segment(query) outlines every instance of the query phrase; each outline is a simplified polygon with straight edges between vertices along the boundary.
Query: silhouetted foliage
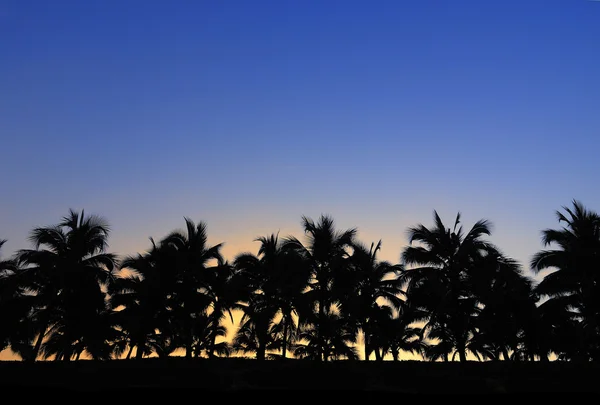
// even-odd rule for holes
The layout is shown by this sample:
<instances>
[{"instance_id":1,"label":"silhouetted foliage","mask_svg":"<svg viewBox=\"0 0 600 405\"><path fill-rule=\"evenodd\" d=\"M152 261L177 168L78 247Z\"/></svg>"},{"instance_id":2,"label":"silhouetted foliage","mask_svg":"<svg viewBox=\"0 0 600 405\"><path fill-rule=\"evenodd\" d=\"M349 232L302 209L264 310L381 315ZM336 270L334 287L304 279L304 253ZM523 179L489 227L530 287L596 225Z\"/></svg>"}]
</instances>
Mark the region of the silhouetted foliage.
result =
<instances>
[{"instance_id":1,"label":"silhouetted foliage","mask_svg":"<svg viewBox=\"0 0 600 405\"><path fill-rule=\"evenodd\" d=\"M356 239L357 229L337 231L332 218L323 214L317 222L302 216L306 242L291 236L281 239L275 233L255 240L260 243L257 254L241 253L230 265L220 254L222 244L208 245L206 224L185 218L186 229L171 232L145 252L124 257L120 264L115 254L107 253L109 228L104 219L71 210L58 225L34 228L29 236L34 248L19 250L12 259L0 260L0 345L26 360L47 359L62 360L126 358L170 357L182 348L187 358L225 356L238 352L261 360L293 358L323 361L359 358L359 335L363 338L365 360L374 353L376 360L401 359L403 351L418 354L427 360L466 360L469 353L478 360L547 361L554 355L560 360L599 361L600 355L600 216L575 200L572 207L556 213L562 228L542 231L542 243L556 247L536 253L530 262L534 272L549 271L538 284L524 275L520 265L484 238L490 236L491 224L483 219L465 233L458 214L452 228L447 228L434 210L434 227L419 225L408 229L409 245L401 252L402 264L377 260L382 241L366 246ZM227 341L226 316L234 323L234 310L241 314L232 343Z\"/></svg>"},{"instance_id":2,"label":"silhouetted foliage","mask_svg":"<svg viewBox=\"0 0 600 405\"><path fill-rule=\"evenodd\" d=\"M35 295L31 308L31 319L37 327L36 333L37 337L31 358L36 359L42 348L45 358L53 355L58 359L68 360L79 357L84 351L94 358L106 358L110 352L110 338L113 333L109 330L99 330L100 327L110 329L110 323L106 319L109 310L104 289L113 281L113 271L117 264L116 256L105 252L109 230L107 223L101 217L89 216L71 210L57 226L35 228L29 236L35 248L17 252L18 264L24 267L20 275L23 288Z\"/></svg>"},{"instance_id":3,"label":"silhouetted foliage","mask_svg":"<svg viewBox=\"0 0 600 405\"><path fill-rule=\"evenodd\" d=\"M558 222L565 225L560 229L547 229L542 232L542 241L546 246L555 245L557 249L540 251L533 256L531 263L532 269L537 272L547 269L552 269L534 289L541 298L548 298L540 307L543 311L546 318L552 319L553 339L550 347L563 358L577 360L600 360L600 215L585 208L581 202L574 200L572 208L563 207L564 213L556 211Z\"/></svg>"}]
</instances>

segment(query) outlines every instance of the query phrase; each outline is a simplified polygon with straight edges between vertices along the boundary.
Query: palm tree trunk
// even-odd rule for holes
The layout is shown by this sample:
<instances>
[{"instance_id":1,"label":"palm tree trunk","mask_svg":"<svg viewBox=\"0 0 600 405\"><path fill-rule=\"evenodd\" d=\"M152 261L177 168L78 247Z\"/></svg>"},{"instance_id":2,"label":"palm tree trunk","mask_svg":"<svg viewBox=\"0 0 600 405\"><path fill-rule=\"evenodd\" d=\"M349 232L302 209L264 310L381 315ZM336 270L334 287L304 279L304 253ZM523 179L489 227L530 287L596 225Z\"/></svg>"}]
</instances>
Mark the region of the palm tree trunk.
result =
<instances>
[{"instance_id":1,"label":"palm tree trunk","mask_svg":"<svg viewBox=\"0 0 600 405\"><path fill-rule=\"evenodd\" d=\"M257 348L256 356L257 360L261 361L265 360L266 354L266 350L264 344L260 344L260 342Z\"/></svg>"},{"instance_id":2,"label":"palm tree trunk","mask_svg":"<svg viewBox=\"0 0 600 405\"><path fill-rule=\"evenodd\" d=\"M369 347L369 337L368 328L366 324L363 326L364 344L364 359L365 361L369 361L369 354L370 356Z\"/></svg>"},{"instance_id":3,"label":"palm tree trunk","mask_svg":"<svg viewBox=\"0 0 600 405\"><path fill-rule=\"evenodd\" d=\"M287 344L288 324L288 317L284 315L283 320L284 324L283 331L283 340L282 355L282 359L286 359Z\"/></svg>"},{"instance_id":4,"label":"palm tree trunk","mask_svg":"<svg viewBox=\"0 0 600 405\"><path fill-rule=\"evenodd\" d=\"M126 357L127 360L129 360L132 354L134 347L134 345L131 345L129 349L128 353Z\"/></svg>"},{"instance_id":5,"label":"palm tree trunk","mask_svg":"<svg viewBox=\"0 0 600 405\"><path fill-rule=\"evenodd\" d=\"M382 360L381 353L379 349L380 348L376 348L374 349L375 355L375 357L376 361L380 361Z\"/></svg>"},{"instance_id":6,"label":"palm tree trunk","mask_svg":"<svg viewBox=\"0 0 600 405\"><path fill-rule=\"evenodd\" d=\"M49 317L43 317L45 318L43 322L43 328L41 328L35 344L33 350L30 361L35 362L39 354L43 340L47 332L49 321L46 319Z\"/></svg>"},{"instance_id":7,"label":"palm tree trunk","mask_svg":"<svg viewBox=\"0 0 600 405\"><path fill-rule=\"evenodd\" d=\"M136 344L136 360L139 360L143 358L143 346L138 344L137 346Z\"/></svg>"},{"instance_id":8,"label":"palm tree trunk","mask_svg":"<svg viewBox=\"0 0 600 405\"><path fill-rule=\"evenodd\" d=\"M511 358L509 358L508 350L506 348L502 348L502 355L504 360L507 361Z\"/></svg>"},{"instance_id":9,"label":"palm tree trunk","mask_svg":"<svg viewBox=\"0 0 600 405\"><path fill-rule=\"evenodd\" d=\"M186 314L185 325L185 334L186 332L185 340L185 358L187 359L191 359L192 357L192 352L193 338L191 320L191 314Z\"/></svg>"},{"instance_id":10,"label":"palm tree trunk","mask_svg":"<svg viewBox=\"0 0 600 405\"><path fill-rule=\"evenodd\" d=\"M322 327L325 316L324 304L325 302L324 292L326 287L327 286L320 283L319 299L318 303L319 307L319 313L317 321L318 354L319 360L323 361L327 361L327 356L325 351Z\"/></svg>"},{"instance_id":11,"label":"palm tree trunk","mask_svg":"<svg viewBox=\"0 0 600 405\"><path fill-rule=\"evenodd\" d=\"M136 360L142 359L144 354L145 341L144 337L140 335L136 340L136 345L135 345L137 349L136 352Z\"/></svg>"},{"instance_id":12,"label":"palm tree trunk","mask_svg":"<svg viewBox=\"0 0 600 405\"><path fill-rule=\"evenodd\" d=\"M221 309L216 306L212 314L213 320L211 324L211 330L210 334L211 334L210 338L209 347L207 351L207 354L209 358L213 358L214 356L214 350L216 345L216 341L218 325L218 317L216 316L217 312L217 311Z\"/></svg>"}]
</instances>

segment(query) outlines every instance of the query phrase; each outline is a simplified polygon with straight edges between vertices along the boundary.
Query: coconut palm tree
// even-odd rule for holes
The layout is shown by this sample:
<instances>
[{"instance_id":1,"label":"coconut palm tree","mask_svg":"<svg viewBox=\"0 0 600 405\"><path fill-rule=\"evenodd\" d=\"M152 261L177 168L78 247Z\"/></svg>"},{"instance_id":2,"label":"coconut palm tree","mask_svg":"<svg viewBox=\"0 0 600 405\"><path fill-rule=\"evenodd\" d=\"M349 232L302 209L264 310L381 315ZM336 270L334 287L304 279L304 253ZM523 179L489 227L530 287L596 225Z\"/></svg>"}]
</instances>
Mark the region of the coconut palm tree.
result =
<instances>
[{"instance_id":1,"label":"coconut palm tree","mask_svg":"<svg viewBox=\"0 0 600 405\"><path fill-rule=\"evenodd\" d=\"M230 355L231 351L231 348L229 344L225 339L227 335L227 330L225 326L221 324L222 317L214 317L212 313L210 315L206 312L201 314L194 319L194 357L198 358L203 352L208 358L215 354L226 357ZM217 338L222 338L221 342L216 342Z\"/></svg>"},{"instance_id":2,"label":"coconut palm tree","mask_svg":"<svg viewBox=\"0 0 600 405\"><path fill-rule=\"evenodd\" d=\"M172 268L171 256L168 252L161 248L150 238L152 245L150 250L141 254L125 257L121 264L121 269L126 274L116 279L109 290L111 307L115 309L115 320L121 331L125 334L129 349L127 356L129 358L133 349L137 347L136 358L140 359L153 351L150 344L157 330L164 334L168 327L171 305L170 298L175 286L175 273Z\"/></svg>"},{"instance_id":3,"label":"coconut palm tree","mask_svg":"<svg viewBox=\"0 0 600 405\"><path fill-rule=\"evenodd\" d=\"M340 315L340 312L331 307L320 312L318 322L310 317L305 319L301 326L298 335L298 339L299 343L295 345L294 354L296 357L320 361L324 361L344 359L357 360L358 356L356 347L358 331L355 323L347 318ZM312 315L316 317L317 313Z\"/></svg>"},{"instance_id":4,"label":"coconut palm tree","mask_svg":"<svg viewBox=\"0 0 600 405\"><path fill-rule=\"evenodd\" d=\"M307 239L306 247L297 239L289 236L284 243L285 248L294 250L306 261L310 271L308 287L304 297L310 305L311 313L302 321L302 325L308 325L307 321L315 324L310 329L312 347L318 351L317 356L325 361L328 357L327 353L331 351L327 342L332 342L333 336L326 336L327 331L332 331L329 324L332 314L337 314L343 293L335 290L334 285L341 283L340 274L345 273L344 268L349 265L348 257L356 234L356 229L351 229L340 232L335 229L334 222L330 216L322 215L316 224L312 219L303 216L302 221ZM313 332L317 335L312 336Z\"/></svg>"},{"instance_id":5,"label":"coconut palm tree","mask_svg":"<svg viewBox=\"0 0 600 405\"><path fill-rule=\"evenodd\" d=\"M234 350L244 353L255 352L257 360L265 360L267 351L275 348L276 342L273 331L273 321L277 309L269 305L268 298L263 297L259 294L253 294L251 298L247 304L241 306L244 312L240 322L240 326L235 336L233 344Z\"/></svg>"},{"instance_id":6,"label":"coconut palm tree","mask_svg":"<svg viewBox=\"0 0 600 405\"><path fill-rule=\"evenodd\" d=\"M405 294L401 289L401 281L398 277L404 268L399 264L392 264L386 261L377 261L377 254L381 248L381 240L376 244L372 243L370 248L356 241L352 245L352 254L349 259L349 265L342 270L342 274L337 280L338 291L346 291L339 307L345 315L354 320L362 331L364 340L365 360L368 360L371 352L375 351L377 359L381 357L375 346L371 346L370 342L376 340L378 332L375 324L382 310L382 305L392 311L400 312L405 302L400 297Z\"/></svg>"},{"instance_id":7,"label":"coconut palm tree","mask_svg":"<svg viewBox=\"0 0 600 405\"><path fill-rule=\"evenodd\" d=\"M98 336L98 332L91 324L106 312L105 289L113 279L113 271L117 264L116 255L106 252L109 227L105 220L97 216L90 216L71 210L58 225L36 228L31 232L30 239L34 245L34 249L20 250L17 254L19 265L25 266L21 276L24 288L35 294L36 299L32 309L32 316L38 326L36 343L33 350L32 359L37 358L45 338L50 342L58 340L58 335L54 338L53 333L67 334L60 339L63 345L60 356L65 360L69 360L75 353L74 348L76 344L84 344L84 350L98 354L91 344Z\"/></svg>"},{"instance_id":8,"label":"coconut palm tree","mask_svg":"<svg viewBox=\"0 0 600 405\"><path fill-rule=\"evenodd\" d=\"M281 242L275 233L268 236L255 239L261 244L258 251L258 256L248 253L244 253L237 256L234 262L236 270L236 284L246 288L238 289L241 303L240 307L244 312L244 322L253 327L241 327L239 332L246 336L251 332L262 338L259 345L261 352L256 358L262 359L266 357L262 350L268 345L261 343L269 341L268 347L272 348L279 344L282 350L281 358L286 358L288 350L293 342L291 338L296 335L297 320L299 308L302 304L302 294L307 285L310 270L303 258L296 249L286 248L285 244ZM264 330L255 329L263 326ZM253 321L253 317L261 318ZM271 319L261 319L266 317Z\"/></svg>"},{"instance_id":9,"label":"coconut palm tree","mask_svg":"<svg viewBox=\"0 0 600 405\"><path fill-rule=\"evenodd\" d=\"M398 361L402 352L423 355L429 346L421 338L421 328L411 326L409 319L401 313L397 316L392 316L392 311L386 311L388 316L379 320L378 324L374 325L381 332L376 335L376 339L379 343L382 353L380 357L382 360L386 353L391 354L394 361Z\"/></svg>"},{"instance_id":10,"label":"coconut palm tree","mask_svg":"<svg viewBox=\"0 0 600 405\"><path fill-rule=\"evenodd\" d=\"M471 280L474 294L478 297L479 305L482 307L476 321L477 334L473 337L470 347L472 352L476 352L485 357L499 359L501 354L504 360L509 360L512 353L518 350L520 344L518 337L529 322L529 312L535 307L535 303L532 299L532 280L522 274L521 266L515 261L506 257L496 250L491 250L487 255L481 258L481 262L476 264L477 270L471 273Z\"/></svg>"},{"instance_id":11,"label":"coconut palm tree","mask_svg":"<svg viewBox=\"0 0 600 405\"><path fill-rule=\"evenodd\" d=\"M430 338L440 341L438 347L429 347L428 352L432 358L442 357L447 360L454 347L461 361L465 361L469 340L475 332L475 319L480 309L477 298L472 290L472 274L478 270L477 265L487 254L495 249L491 244L483 239L483 235L490 235L490 223L484 219L476 222L469 232L464 235L460 221L460 212L456 218L453 229L447 228L434 210L434 227L430 229L421 224L408 229L410 246L405 249L402 255L403 263L408 266L417 265L404 272L402 278L407 284L407 302L410 307L424 312L425 329ZM420 245L414 246L415 241Z\"/></svg>"},{"instance_id":12,"label":"coconut palm tree","mask_svg":"<svg viewBox=\"0 0 600 405\"><path fill-rule=\"evenodd\" d=\"M206 311L209 320L208 325L209 328L207 338L208 345L206 351L207 356L210 358L217 354L228 354L228 350L227 345L223 342L218 343L217 338L225 336L224 328L222 322L228 317L231 322L234 323L232 309L236 308L238 289L237 291L233 282L234 274L233 266L226 261L221 261L217 265L206 268L204 273L204 277L199 291L205 298L208 304Z\"/></svg>"},{"instance_id":13,"label":"coconut palm tree","mask_svg":"<svg viewBox=\"0 0 600 405\"><path fill-rule=\"evenodd\" d=\"M200 316L212 304L214 317L221 317L221 310L216 293L215 283L223 283L221 273L226 271L223 259L220 253L221 243L210 247L207 242L206 224L200 221L197 225L190 219L185 217L186 231L175 230L160 241L161 248L166 249L171 253L172 265L176 274L175 289L173 293L174 302L178 303L174 307L174 315L181 323L181 336L183 340L186 354L186 358L192 358L194 342L194 319ZM216 271L208 266L214 260L221 271Z\"/></svg>"},{"instance_id":14,"label":"coconut palm tree","mask_svg":"<svg viewBox=\"0 0 600 405\"><path fill-rule=\"evenodd\" d=\"M563 207L564 212L556 211L558 222L565 225L560 229L547 229L542 231L542 241L545 246L555 245L555 249L541 251L535 254L531 261L531 267L536 273L546 269L551 270L536 287L536 293L542 298L546 298L552 302L542 304L547 307L551 306L567 319L563 326L571 331L570 343L561 350L569 357L584 360L600 360L600 289L600 217L596 212L586 209L580 201L573 200L573 208Z\"/></svg>"},{"instance_id":15,"label":"coconut palm tree","mask_svg":"<svg viewBox=\"0 0 600 405\"><path fill-rule=\"evenodd\" d=\"M19 275L19 268L16 260L0 260L0 351L10 347L13 352L17 353L24 359L28 357L31 353L30 347L33 336L31 332L33 325L29 320L29 316L31 304L31 298L20 284ZM7 240L0 240L0 249L6 241Z\"/></svg>"}]
</instances>

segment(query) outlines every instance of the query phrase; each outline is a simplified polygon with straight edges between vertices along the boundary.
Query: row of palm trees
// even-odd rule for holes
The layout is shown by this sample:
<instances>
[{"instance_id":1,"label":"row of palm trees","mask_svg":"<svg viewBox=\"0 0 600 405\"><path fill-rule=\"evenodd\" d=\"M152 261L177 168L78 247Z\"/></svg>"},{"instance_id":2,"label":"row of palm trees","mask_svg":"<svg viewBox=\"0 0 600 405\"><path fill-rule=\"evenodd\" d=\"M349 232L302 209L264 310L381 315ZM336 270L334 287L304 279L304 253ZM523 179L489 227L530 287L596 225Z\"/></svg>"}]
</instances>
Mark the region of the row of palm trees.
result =
<instances>
[{"instance_id":1,"label":"row of palm trees","mask_svg":"<svg viewBox=\"0 0 600 405\"><path fill-rule=\"evenodd\" d=\"M524 274L520 265L487 240L491 223L482 219L465 232L458 213L452 227L447 227L435 211L433 227L418 225L408 229L409 244L401 254L401 263L394 264L377 259L382 241L367 246L357 240L356 229L337 230L331 217L323 215L316 221L302 216L305 240L273 234L256 239L260 244L257 254L241 253L230 263L221 256L221 245L208 245L206 224L185 218L186 229L174 231L157 242L151 238L149 251L120 259L107 251L109 228L104 219L71 210L58 225L33 229L30 236L33 248L19 251L9 260L0 261L0 350L8 349L26 361L49 359L68 361L85 356L93 359L163 357L184 353L187 358L228 356L236 353L255 356L258 360L295 357L322 361L359 358L358 342L361 335L363 359L400 358L403 352L412 352L427 360L547 360L553 355L562 360L600 361L600 217L575 200L572 207L556 213L563 228L543 230L542 243L554 249L537 252L530 261L533 272L552 269L538 284ZM234 322L234 313L241 313L233 340L227 341L226 318Z\"/></svg>"}]
</instances>

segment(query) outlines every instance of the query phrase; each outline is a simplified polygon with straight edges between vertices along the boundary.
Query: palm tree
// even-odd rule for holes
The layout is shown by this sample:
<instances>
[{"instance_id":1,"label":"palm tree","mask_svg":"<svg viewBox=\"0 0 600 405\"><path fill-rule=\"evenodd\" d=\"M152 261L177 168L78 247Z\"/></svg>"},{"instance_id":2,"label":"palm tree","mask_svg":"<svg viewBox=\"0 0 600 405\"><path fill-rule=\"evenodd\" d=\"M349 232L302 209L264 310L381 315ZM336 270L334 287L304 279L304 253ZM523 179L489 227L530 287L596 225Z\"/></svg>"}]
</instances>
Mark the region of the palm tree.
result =
<instances>
[{"instance_id":1,"label":"palm tree","mask_svg":"<svg viewBox=\"0 0 600 405\"><path fill-rule=\"evenodd\" d=\"M32 326L28 319L30 304L30 298L20 284L19 275L19 267L15 260L0 260L0 352L10 346L12 351L18 353L22 358L26 358L32 353L28 348L31 344L32 336L31 332ZM0 248L1 248L7 240L0 240Z\"/></svg>"},{"instance_id":2,"label":"palm tree","mask_svg":"<svg viewBox=\"0 0 600 405\"><path fill-rule=\"evenodd\" d=\"M233 344L233 348L237 351L245 353L256 352L256 360L265 360L267 351L274 348L276 344L273 331L273 319L277 310L270 306L267 297L264 297L259 294L253 294L251 299L247 304L242 306L244 313L240 321L241 325L236 333Z\"/></svg>"},{"instance_id":3,"label":"palm tree","mask_svg":"<svg viewBox=\"0 0 600 405\"><path fill-rule=\"evenodd\" d=\"M453 229L446 228L436 211L434 211L434 227L430 229L421 224L408 229L410 246L403 251L402 258L405 265L421 266L409 269L403 273L403 280L407 282L407 304L415 310L424 311L425 331L429 332L429 337L440 341L439 347L429 347L429 352L432 356L446 359L455 347L461 361L465 361L468 343L475 330L475 318L479 310L478 302L471 288L471 277L481 259L495 248L490 244L481 238L485 235L490 235L490 223L485 220L478 221L467 234L463 234L462 227L457 227L460 223L460 213L457 215ZM420 242L419 246L413 246L413 242Z\"/></svg>"},{"instance_id":4,"label":"palm tree","mask_svg":"<svg viewBox=\"0 0 600 405\"><path fill-rule=\"evenodd\" d=\"M380 360L380 355L375 346L370 345L371 341L375 342L377 335L375 325L382 309L381 302L390 306L390 310L398 312L402 309L404 302L399 296L405 294L401 289L401 282L398 277L404 268L399 264L393 265L386 261L377 261L377 254L381 248L381 240L376 245L372 243L369 249L358 241L352 244L353 251L350 260L350 266L346 267L346 274L338 279L339 288L347 292L342 300L341 308L342 312L355 321L363 333L365 356L367 361L371 352L376 351L376 358Z\"/></svg>"},{"instance_id":5,"label":"palm tree","mask_svg":"<svg viewBox=\"0 0 600 405\"><path fill-rule=\"evenodd\" d=\"M520 265L515 261L502 255L498 250L492 250L476 265L478 270L471 273L473 292L478 298L481 309L476 321L477 334L473 339L470 346L472 352L478 353L485 357L499 359L501 354L504 360L510 360L510 352L514 353L519 350L519 337L530 322L530 311L535 307L535 303L532 299L532 281L527 277L523 275Z\"/></svg>"},{"instance_id":6,"label":"palm tree","mask_svg":"<svg viewBox=\"0 0 600 405\"><path fill-rule=\"evenodd\" d=\"M15 297L21 296L21 292L15 284L9 281L13 278L15 265L13 261L9 260L0 260L0 344L0 351L4 350L9 345L10 339L10 335L8 332L12 330L18 323L18 319L16 320L11 316L12 312L10 308L11 303L15 301ZM6 242L6 240L0 240L0 249Z\"/></svg>"},{"instance_id":7,"label":"palm tree","mask_svg":"<svg viewBox=\"0 0 600 405\"><path fill-rule=\"evenodd\" d=\"M230 352L230 346L225 339L227 335L227 329L221 323L222 317L216 317L211 314L204 312L194 319L194 335L195 339L194 346L194 355L197 359L204 352L208 358L216 353L220 356L229 356ZM223 340L217 343L216 338L223 338Z\"/></svg>"},{"instance_id":8,"label":"palm tree","mask_svg":"<svg viewBox=\"0 0 600 405\"><path fill-rule=\"evenodd\" d=\"M92 346L92 342L102 337L92 324L107 311L105 296L105 289L113 279L112 272L117 264L116 255L106 252L109 228L105 220L97 216L88 216L71 210L57 226L35 228L31 233L30 238L34 245L34 249L20 250L17 255L19 264L26 267L22 273L23 287L34 293L36 298L32 316L38 325L37 338L33 351L32 360L37 358L45 338L50 342L58 341L58 334L67 334L60 339L64 347L60 350L54 350L65 360L69 360L75 353L74 349L76 344L80 345L93 356L102 354Z\"/></svg>"},{"instance_id":9,"label":"palm tree","mask_svg":"<svg viewBox=\"0 0 600 405\"><path fill-rule=\"evenodd\" d=\"M310 318L306 318L300 328L298 339L302 343L295 345L294 355L299 358L323 361L343 359L358 360L358 355L356 347L357 337L357 332L356 323L341 315L333 308L329 308L319 313L318 322Z\"/></svg>"},{"instance_id":10,"label":"palm tree","mask_svg":"<svg viewBox=\"0 0 600 405\"><path fill-rule=\"evenodd\" d=\"M561 326L570 330L569 344L558 349L571 358L586 360L600 360L600 301L596 298L600 296L600 224L600 216L595 212L586 209L581 202L573 199L573 208L563 207L564 213L557 210L556 214L559 222L565 225L560 229L547 229L542 231L542 241L545 246L556 245L556 249L539 251L531 260L531 267L535 273L548 269L552 269L535 288L536 293L549 301L542 304L547 307L553 307L553 312L561 313L564 321Z\"/></svg>"},{"instance_id":11,"label":"palm tree","mask_svg":"<svg viewBox=\"0 0 600 405\"><path fill-rule=\"evenodd\" d=\"M393 317L389 307L384 307L383 313L387 315L386 317L380 317L379 321L376 325L376 330L380 331L377 335L376 341L378 341L382 350L381 359L387 353L391 354L394 361L399 361L401 352L405 352L423 355L429 346L421 339L421 328L411 326L409 319L401 313L397 316Z\"/></svg>"},{"instance_id":12,"label":"palm tree","mask_svg":"<svg viewBox=\"0 0 600 405\"><path fill-rule=\"evenodd\" d=\"M236 307L237 295L233 282L234 272L233 267L227 261L218 264L206 269L205 277L200 290L208 300L209 322L207 357L213 357L215 353L228 354L228 350L227 345L223 342L217 343L217 338L225 336L225 331L222 325L222 322L228 314L230 321L234 322L231 310Z\"/></svg>"},{"instance_id":13,"label":"palm tree","mask_svg":"<svg viewBox=\"0 0 600 405\"><path fill-rule=\"evenodd\" d=\"M342 295L334 287L337 278L339 283L339 275L344 273L344 268L349 265L349 250L353 244L357 229L351 229L340 232L336 231L333 219L323 214L316 224L312 219L302 216L302 222L308 242L306 247L297 239L289 236L284 244L286 249L293 249L306 261L310 271L308 289L305 293L305 297L311 308L311 314L307 315L314 324L310 333L316 332L311 341L317 351L317 356L322 360L328 360L327 352L332 351L327 346L333 337L325 334L332 329L329 328L330 315L339 311L339 305ZM306 326L308 320L301 321Z\"/></svg>"},{"instance_id":14,"label":"palm tree","mask_svg":"<svg viewBox=\"0 0 600 405\"><path fill-rule=\"evenodd\" d=\"M121 264L121 270L126 270L126 275L116 279L109 290L111 306L116 310L116 322L126 337L130 348L127 358L131 356L132 349L137 347L136 358L140 359L153 351L149 341L153 341L157 330L164 334L168 327L171 305L169 299L175 287L175 273L172 269L169 253L155 244L151 237L152 248L146 253L126 257Z\"/></svg>"},{"instance_id":15,"label":"palm tree","mask_svg":"<svg viewBox=\"0 0 600 405\"><path fill-rule=\"evenodd\" d=\"M248 326L242 325L239 332L244 336L249 336L250 332L261 337L259 346L261 353L256 356L260 359L265 359L265 354L263 350L267 345L272 348L278 345L282 348L281 358L286 358L291 339L296 333L296 319L298 315L298 309L301 305L302 294L308 284L309 268L301 255L294 249L288 247L279 241L278 235L272 234L266 237L260 237L254 240L261 243L257 256L250 253L244 253L237 256L234 262L236 270L235 284L245 288L238 288L240 300L247 302L239 307L245 312L243 322L249 322ZM257 319L265 317L269 319ZM241 341L246 338L240 337Z\"/></svg>"},{"instance_id":16,"label":"palm tree","mask_svg":"<svg viewBox=\"0 0 600 405\"><path fill-rule=\"evenodd\" d=\"M199 222L196 226L190 218L184 218L186 223L186 232L177 230L172 232L161 241L161 247L170 251L176 275L174 298L178 305L174 308L177 319L182 322L181 331L187 358L192 358L194 342L194 319L198 317L211 305L213 306L213 317L220 318L223 311L216 293L216 283L223 283L222 273L226 271L220 251L222 244L218 244L214 246L208 246L206 227L205 223ZM215 271L215 267L209 270L208 265L212 260L217 260L217 266L222 271Z\"/></svg>"}]
</instances>

